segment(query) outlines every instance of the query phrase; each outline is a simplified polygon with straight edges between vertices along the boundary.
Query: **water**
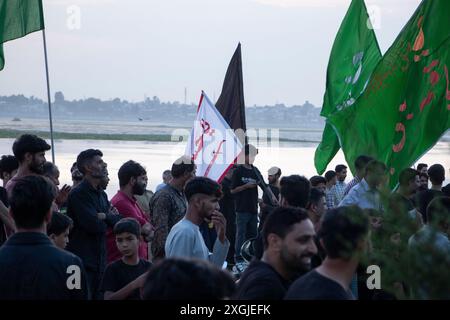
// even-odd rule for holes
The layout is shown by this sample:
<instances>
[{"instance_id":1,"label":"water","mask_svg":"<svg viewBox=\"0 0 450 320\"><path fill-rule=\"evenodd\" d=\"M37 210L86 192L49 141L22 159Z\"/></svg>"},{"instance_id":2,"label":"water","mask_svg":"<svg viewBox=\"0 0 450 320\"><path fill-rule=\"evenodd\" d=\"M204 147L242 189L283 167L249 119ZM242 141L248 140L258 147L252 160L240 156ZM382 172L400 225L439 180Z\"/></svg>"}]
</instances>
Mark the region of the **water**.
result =
<instances>
[{"instance_id":1,"label":"water","mask_svg":"<svg viewBox=\"0 0 450 320\"><path fill-rule=\"evenodd\" d=\"M147 169L150 190L155 190L156 185L162 182L162 172L170 168L172 163L184 153L185 143L155 142L112 141L96 140L55 140L56 163L61 173L60 180L61 184L71 184L70 169L78 154L83 150L90 148L100 149L104 155L103 160L107 162L111 181L106 191L110 198L117 192L119 186L117 174L118 170L123 163L131 159L140 163ZM283 175L300 174L309 177L316 174L313 161L317 143L286 143L276 147L266 146L258 146L259 153L254 164L261 170L264 176L269 168L276 165L281 168ZM447 169L447 183L450 182L450 156L450 143L441 141L418 162L424 162L429 164L440 163ZM0 155L7 154L13 154L11 150L13 139L0 139ZM343 153L340 151L329 165L328 169L334 169L335 165L345 163ZM47 159L51 161L51 154L47 152ZM351 181L349 176L346 181Z\"/></svg>"},{"instance_id":2,"label":"water","mask_svg":"<svg viewBox=\"0 0 450 320\"><path fill-rule=\"evenodd\" d=\"M175 129L182 130L177 132L188 136L191 126L169 123L163 123L154 121L108 120L108 121L94 120L54 119L53 124L53 130L56 132L81 133L108 134L143 134L166 135L171 135ZM270 138L272 136L284 139L314 142L319 142L322 134L322 128L313 129L286 128L263 128L259 127L257 132L250 127L248 134L251 136L255 135L265 135ZM20 121L14 121L10 118L0 117L0 129L7 129L37 131L49 131L49 123L48 119L42 119L20 118Z\"/></svg>"}]
</instances>

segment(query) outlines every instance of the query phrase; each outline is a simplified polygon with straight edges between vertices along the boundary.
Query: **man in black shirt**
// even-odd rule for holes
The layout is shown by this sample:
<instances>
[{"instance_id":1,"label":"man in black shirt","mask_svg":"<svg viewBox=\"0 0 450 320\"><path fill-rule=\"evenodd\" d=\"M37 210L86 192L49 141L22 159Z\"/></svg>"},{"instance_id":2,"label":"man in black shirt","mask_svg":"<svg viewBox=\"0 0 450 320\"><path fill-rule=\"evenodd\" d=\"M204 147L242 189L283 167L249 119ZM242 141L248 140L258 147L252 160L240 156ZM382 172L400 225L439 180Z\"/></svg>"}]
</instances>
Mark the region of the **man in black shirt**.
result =
<instances>
[{"instance_id":1,"label":"man in black shirt","mask_svg":"<svg viewBox=\"0 0 450 320\"><path fill-rule=\"evenodd\" d=\"M56 247L46 235L46 228L51 219L52 213L51 209L52 203L55 198L55 191L53 185L45 178L38 176L27 176L17 180L10 194L10 201L11 211L17 230L0 249L0 300L6 300L81 299L88 299L88 288L85 272L80 258Z\"/></svg>"},{"instance_id":2,"label":"man in black shirt","mask_svg":"<svg viewBox=\"0 0 450 320\"><path fill-rule=\"evenodd\" d=\"M418 188L417 192L428 190L429 177L427 173L419 173L420 185L419 190Z\"/></svg>"},{"instance_id":3,"label":"man in black shirt","mask_svg":"<svg viewBox=\"0 0 450 320\"><path fill-rule=\"evenodd\" d=\"M120 220L121 216L113 213L106 195L101 186L102 179L106 174L106 164L102 159L103 153L99 150L89 149L80 153L77 158L77 165L80 171L84 176L83 180L69 195L67 203L67 213L72 219L74 224L69 236L70 241L66 249L77 255L82 259L87 272L91 295L93 299L102 299L99 289L100 284L106 265L106 231L108 226L113 227L116 222Z\"/></svg>"},{"instance_id":4,"label":"man in black shirt","mask_svg":"<svg viewBox=\"0 0 450 320\"><path fill-rule=\"evenodd\" d=\"M297 175L291 175L289 176L284 176L280 181L280 199L279 203L281 207L287 207L306 208L310 197L311 189L309 180L306 177ZM260 233L253 243L254 257L258 259L262 258L263 250L263 241Z\"/></svg>"},{"instance_id":5,"label":"man in black shirt","mask_svg":"<svg viewBox=\"0 0 450 320\"><path fill-rule=\"evenodd\" d=\"M450 197L450 183L448 184L444 187L442 189L443 195L446 197Z\"/></svg>"},{"instance_id":6,"label":"man in black shirt","mask_svg":"<svg viewBox=\"0 0 450 320\"><path fill-rule=\"evenodd\" d=\"M365 252L366 248L369 229L369 220L367 215L363 210L356 206L345 206L328 211L325 215L319 233L320 242L326 252L327 256L321 265L295 281L291 286L287 293L285 298L289 300L352 300L353 296L350 289L350 284L358 266L361 254Z\"/></svg>"},{"instance_id":7,"label":"man in black shirt","mask_svg":"<svg viewBox=\"0 0 450 320\"><path fill-rule=\"evenodd\" d=\"M257 234L258 192L257 188L261 174L257 168L252 165L254 161L258 150L252 145L245 145L245 164L239 165L235 170L232 177L232 183L230 192L234 195L236 203L236 226L237 230L236 234L235 253L235 258L237 271L241 272L245 269L246 265L241 254L241 248L244 242L251 238L255 238Z\"/></svg>"},{"instance_id":8,"label":"man in black shirt","mask_svg":"<svg viewBox=\"0 0 450 320\"><path fill-rule=\"evenodd\" d=\"M264 252L261 260L254 260L243 273L238 284L238 289L235 298L243 300L282 300L289 286L296 278L309 270L312 256L317 253L317 249L314 240L315 233L313 224L310 220L306 211L302 209L280 207L276 209L268 216L262 232L262 236L264 244Z\"/></svg>"},{"instance_id":9,"label":"man in black shirt","mask_svg":"<svg viewBox=\"0 0 450 320\"><path fill-rule=\"evenodd\" d=\"M232 181L231 180L235 168L234 166L228 170L228 171L221 183L222 191L223 196L219 202L220 209L226 219L227 224L226 227L226 236L230 243L230 247L228 251L227 260L228 266L234 265L235 244L236 230L236 209L234 197L230 191Z\"/></svg>"},{"instance_id":10,"label":"man in black shirt","mask_svg":"<svg viewBox=\"0 0 450 320\"><path fill-rule=\"evenodd\" d=\"M123 256L122 258L113 262L106 268L102 283L102 290L105 300L140 300L140 288L143 286L146 275L152 263L139 258L138 252L141 233L138 221L132 218L124 218L117 223L114 227L113 232L115 236L117 248Z\"/></svg>"},{"instance_id":11,"label":"man in black shirt","mask_svg":"<svg viewBox=\"0 0 450 320\"><path fill-rule=\"evenodd\" d=\"M14 230L14 225L12 219L9 215L8 210L9 205L7 193L5 187L8 181L16 174L19 164L15 156L9 155L7 156L5 155L0 158L0 177L3 181L3 186L0 186L0 247L6 240L6 232L5 225L10 229Z\"/></svg>"},{"instance_id":12,"label":"man in black shirt","mask_svg":"<svg viewBox=\"0 0 450 320\"><path fill-rule=\"evenodd\" d=\"M443 166L439 164L433 164L428 170L428 175L431 182L432 186L429 190L419 192L416 196L416 204L420 213L421 212L424 223L428 223L427 222L426 210L429 203L436 197L443 196L442 189L443 182L445 181L445 170Z\"/></svg>"}]
</instances>

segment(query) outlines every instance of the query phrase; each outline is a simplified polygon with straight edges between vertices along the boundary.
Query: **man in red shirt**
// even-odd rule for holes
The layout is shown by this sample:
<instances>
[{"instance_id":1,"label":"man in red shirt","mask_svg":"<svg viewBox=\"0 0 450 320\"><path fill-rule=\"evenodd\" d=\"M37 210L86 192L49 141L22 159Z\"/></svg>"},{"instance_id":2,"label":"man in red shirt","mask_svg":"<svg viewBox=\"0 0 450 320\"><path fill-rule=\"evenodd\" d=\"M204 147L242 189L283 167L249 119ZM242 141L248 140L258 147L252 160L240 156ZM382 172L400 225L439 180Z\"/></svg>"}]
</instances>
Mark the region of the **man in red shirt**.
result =
<instances>
[{"instance_id":1,"label":"man in red shirt","mask_svg":"<svg viewBox=\"0 0 450 320\"><path fill-rule=\"evenodd\" d=\"M140 240L139 249L139 258L146 260L148 260L148 247L145 238L148 238L153 233L153 228L149 222L149 219L139 206L134 195L142 195L146 189L147 183L147 174L145 169L137 162L130 160L123 164L119 169L118 174L120 189L115 196L111 199L111 203L119 212L124 218L133 218L137 220L141 226L141 232L142 236ZM114 235L111 228L107 232L107 262L110 263L122 257L122 255L117 248Z\"/></svg>"}]
</instances>

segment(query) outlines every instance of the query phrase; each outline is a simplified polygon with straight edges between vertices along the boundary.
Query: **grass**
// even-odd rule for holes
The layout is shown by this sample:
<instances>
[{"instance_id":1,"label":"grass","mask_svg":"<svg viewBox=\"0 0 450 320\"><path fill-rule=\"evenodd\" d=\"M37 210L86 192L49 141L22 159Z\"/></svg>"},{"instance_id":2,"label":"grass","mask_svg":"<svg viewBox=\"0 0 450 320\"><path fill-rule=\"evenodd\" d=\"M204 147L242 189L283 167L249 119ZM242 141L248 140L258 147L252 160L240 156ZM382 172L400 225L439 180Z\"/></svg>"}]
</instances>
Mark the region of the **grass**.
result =
<instances>
[{"instance_id":1,"label":"grass","mask_svg":"<svg viewBox=\"0 0 450 320\"><path fill-rule=\"evenodd\" d=\"M171 135L151 134L146 135L144 134L108 134L86 133L53 132L54 140L60 139L69 140L106 140L129 141L151 141L166 142L171 141ZM30 134L34 134L45 139L50 139L50 133L45 131L30 131L20 130L4 129L0 129L0 138L16 138L22 134L26 133Z\"/></svg>"},{"instance_id":2,"label":"grass","mask_svg":"<svg viewBox=\"0 0 450 320\"><path fill-rule=\"evenodd\" d=\"M172 136L168 134L109 134L87 133L54 132L53 135L55 140L103 140L126 141L142 141L165 142L179 142L172 140ZM10 138L14 139L23 134L34 134L44 139L50 139L50 133L47 131L34 131L22 130L4 129L0 129L0 138ZM288 139L286 138L279 138L279 142L289 142L293 143L297 142L304 143L317 143L317 141ZM270 142L270 138L268 136L268 142ZM186 136L184 140L188 140Z\"/></svg>"}]
</instances>

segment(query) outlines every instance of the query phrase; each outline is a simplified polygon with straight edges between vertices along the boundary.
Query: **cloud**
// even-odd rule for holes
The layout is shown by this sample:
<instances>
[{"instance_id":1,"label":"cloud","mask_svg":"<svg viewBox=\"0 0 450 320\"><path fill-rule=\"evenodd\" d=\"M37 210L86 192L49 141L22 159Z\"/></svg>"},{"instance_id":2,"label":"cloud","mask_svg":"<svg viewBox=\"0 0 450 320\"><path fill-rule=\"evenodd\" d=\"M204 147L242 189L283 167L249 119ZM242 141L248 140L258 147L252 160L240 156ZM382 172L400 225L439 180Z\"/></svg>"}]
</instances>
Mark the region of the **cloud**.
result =
<instances>
[{"instance_id":1,"label":"cloud","mask_svg":"<svg viewBox=\"0 0 450 320\"><path fill-rule=\"evenodd\" d=\"M117 0L47 0L46 3L53 6L70 6L74 5L81 6L90 6L107 5L115 3L117 3Z\"/></svg>"},{"instance_id":2,"label":"cloud","mask_svg":"<svg viewBox=\"0 0 450 320\"><path fill-rule=\"evenodd\" d=\"M347 7L351 4L351 0L250 0L250 1L265 5L280 7L284 8L301 7L326 8L331 8L345 6L343 7ZM383 7L392 7L396 9L401 8L406 5L416 4L418 5L422 0L366 0L366 5L375 5Z\"/></svg>"}]
</instances>

